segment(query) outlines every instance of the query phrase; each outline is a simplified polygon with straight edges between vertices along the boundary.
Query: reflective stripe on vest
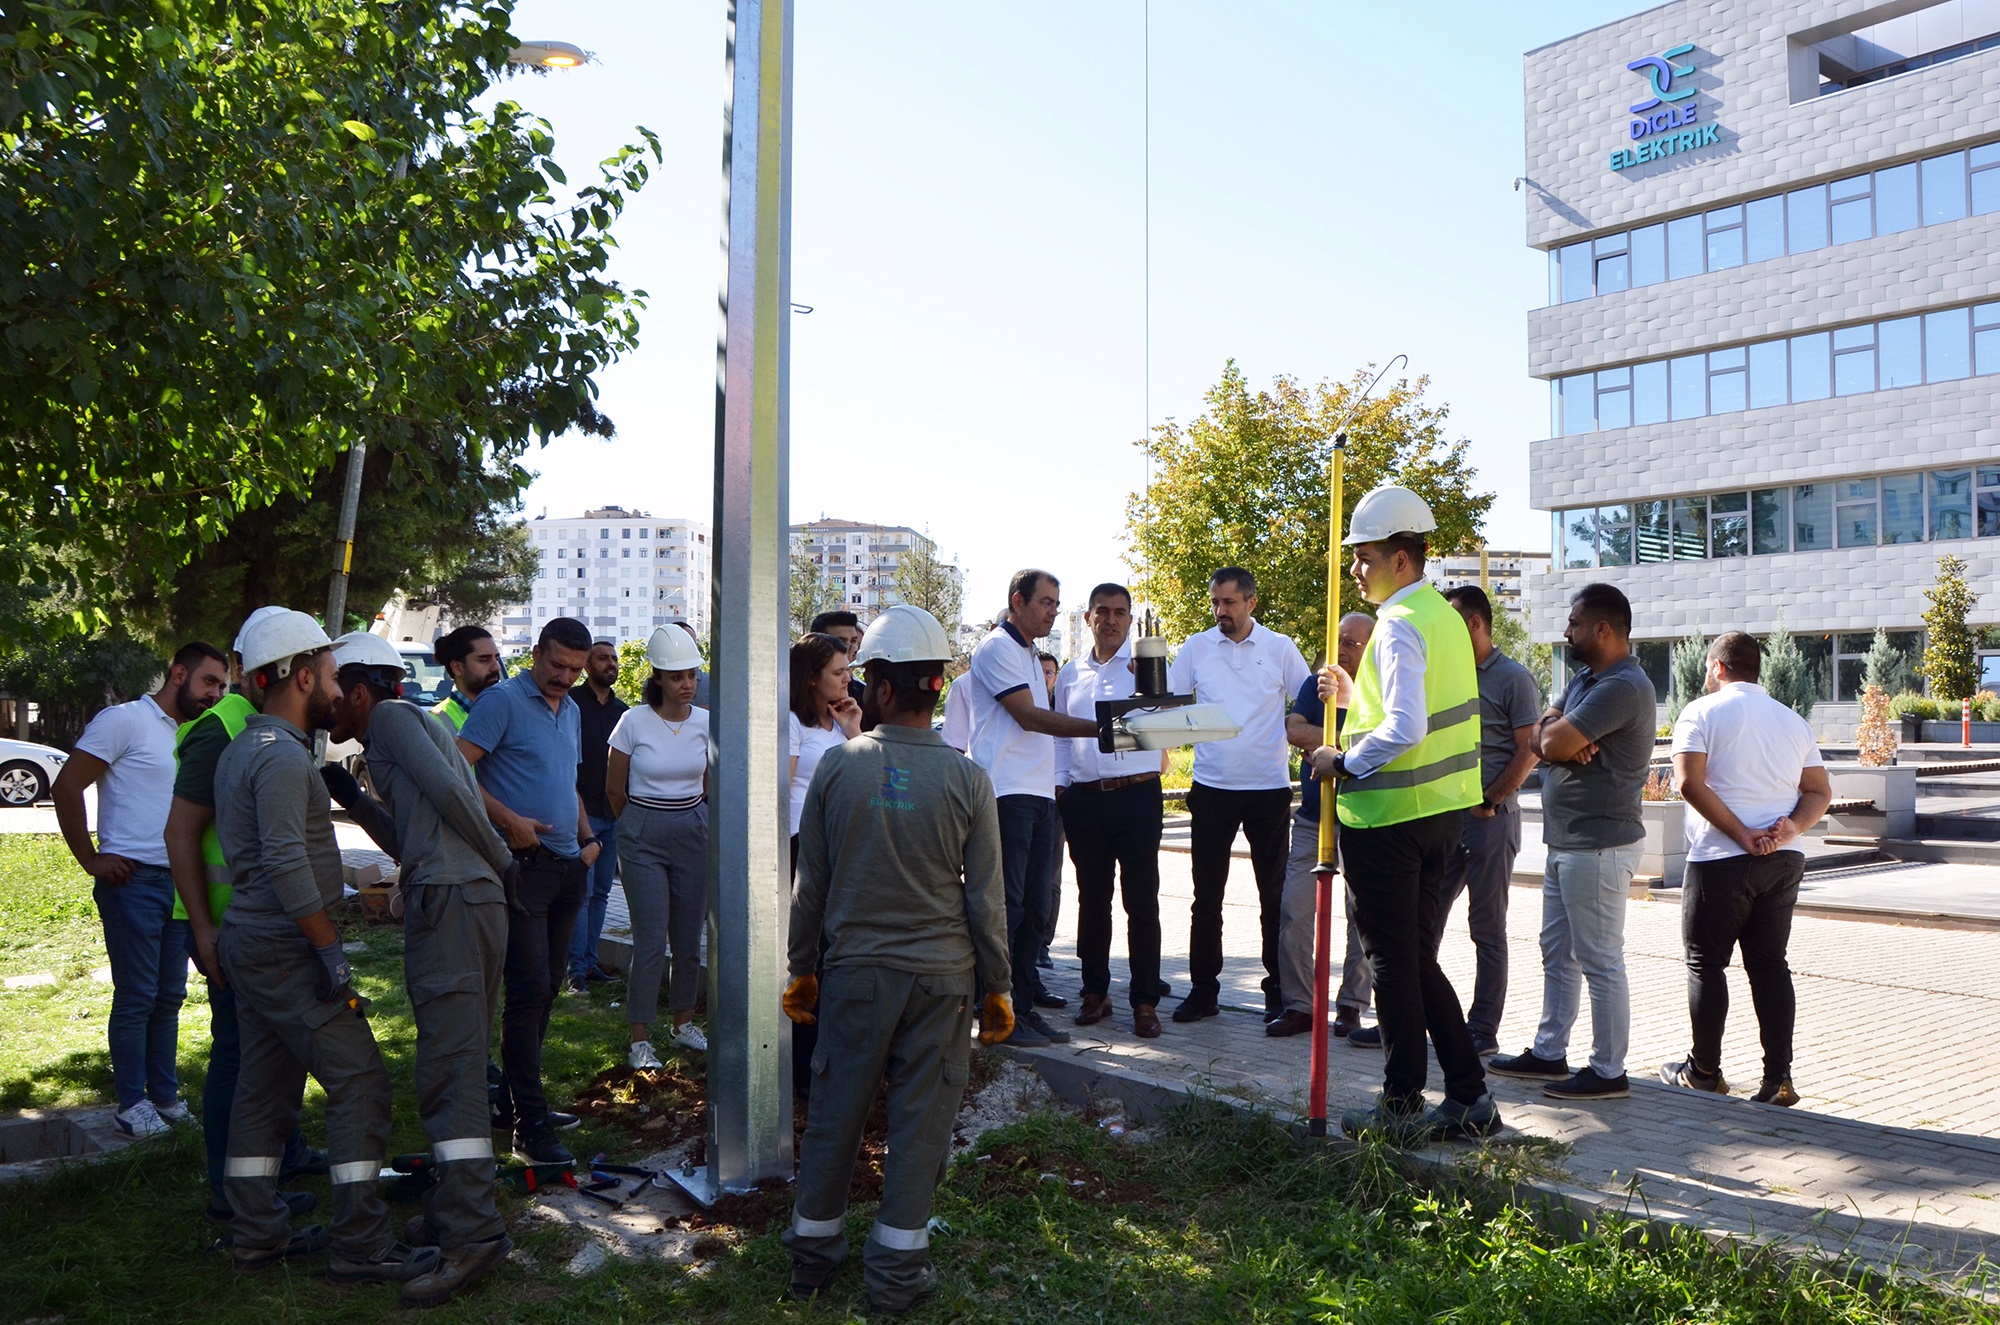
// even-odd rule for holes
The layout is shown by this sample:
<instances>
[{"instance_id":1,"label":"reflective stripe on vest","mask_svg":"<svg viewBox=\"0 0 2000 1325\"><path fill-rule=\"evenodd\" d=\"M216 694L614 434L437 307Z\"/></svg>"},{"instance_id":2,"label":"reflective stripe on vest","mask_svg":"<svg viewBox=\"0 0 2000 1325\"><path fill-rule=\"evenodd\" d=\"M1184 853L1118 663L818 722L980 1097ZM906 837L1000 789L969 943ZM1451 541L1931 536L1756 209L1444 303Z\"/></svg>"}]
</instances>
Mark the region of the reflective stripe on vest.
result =
<instances>
[{"instance_id":1,"label":"reflective stripe on vest","mask_svg":"<svg viewBox=\"0 0 2000 1325\"><path fill-rule=\"evenodd\" d=\"M1476 667L1465 622L1435 588L1425 583L1399 602L1380 609L1379 620L1404 619L1421 634L1426 648L1425 689L1427 735L1417 744L1369 776L1342 782L1337 803L1340 824L1355 828L1383 827L1477 805L1482 797L1479 754L1480 718ZM1366 650L1342 734L1349 749L1386 719L1375 649Z\"/></svg>"},{"instance_id":2,"label":"reflective stripe on vest","mask_svg":"<svg viewBox=\"0 0 2000 1325\"><path fill-rule=\"evenodd\" d=\"M462 729L469 716L468 711L458 703L456 695L448 695L446 699L432 707L430 712L447 720L455 733Z\"/></svg>"},{"instance_id":3,"label":"reflective stripe on vest","mask_svg":"<svg viewBox=\"0 0 2000 1325\"><path fill-rule=\"evenodd\" d=\"M202 833L201 846L209 895L211 921L219 923L233 894L233 888L216 829L212 820ZM212 719L220 723L231 740L241 733L250 717L258 711L245 696L231 692L205 713L178 728L175 746L176 764L178 769L181 749L189 732L199 723ZM176 919L188 919L185 907L177 893L172 915Z\"/></svg>"}]
</instances>

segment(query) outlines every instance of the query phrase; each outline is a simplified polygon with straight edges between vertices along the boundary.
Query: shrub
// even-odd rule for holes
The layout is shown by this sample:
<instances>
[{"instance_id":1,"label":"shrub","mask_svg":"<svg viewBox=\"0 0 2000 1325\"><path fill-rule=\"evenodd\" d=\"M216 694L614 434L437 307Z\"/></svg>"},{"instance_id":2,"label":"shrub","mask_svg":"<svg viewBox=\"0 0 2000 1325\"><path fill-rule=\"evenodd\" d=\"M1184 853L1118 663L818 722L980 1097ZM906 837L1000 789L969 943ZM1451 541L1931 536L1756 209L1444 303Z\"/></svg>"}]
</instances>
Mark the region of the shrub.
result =
<instances>
[{"instance_id":1,"label":"shrub","mask_svg":"<svg viewBox=\"0 0 2000 1325\"><path fill-rule=\"evenodd\" d=\"M1977 680L1975 636L1968 623L1977 598L1965 581L1966 563L1953 554L1939 556L1937 581L1924 593L1930 605L1923 615L1927 633L1922 667L1932 695L1955 702L1973 693Z\"/></svg>"},{"instance_id":2,"label":"shrub","mask_svg":"<svg viewBox=\"0 0 2000 1325\"><path fill-rule=\"evenodd\" d=\"M1819 692L1811 665L1786 629L1781 611L1776 624L1764 645L1761 677L1764 687L1772 697L1792 708L1803 717L1809 717Z\"/></svg>"},{"instance_id":3,"label":"shrub","mask_svg":"<svg viewBox=\"0 0 2000 1325\"><path fill-rule=\"evenodd\" d=\"M1670 687L1667 717L1668 724L1673 723L1687 704L1703 693L1708 641L1697 631L1674 643L1670 661Z\"/></svg>"}]
</instances>

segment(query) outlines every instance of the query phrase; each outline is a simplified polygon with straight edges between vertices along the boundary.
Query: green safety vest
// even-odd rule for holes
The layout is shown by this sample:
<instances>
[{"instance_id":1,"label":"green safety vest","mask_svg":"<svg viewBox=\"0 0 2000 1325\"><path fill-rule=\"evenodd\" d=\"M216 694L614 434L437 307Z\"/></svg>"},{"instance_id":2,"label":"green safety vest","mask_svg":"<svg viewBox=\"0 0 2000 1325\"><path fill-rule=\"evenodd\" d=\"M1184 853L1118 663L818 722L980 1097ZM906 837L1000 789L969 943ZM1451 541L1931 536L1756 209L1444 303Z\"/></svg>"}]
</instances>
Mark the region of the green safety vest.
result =
<instances>
[{"instance_id":1,"label":"green safety vest","mask_svg":"<svg viewBox=\"0 0 2000 1325\"><path fill-rule=\"evenodd\" d=\"M1369 776L1347 780L1339 786L1337 807L1340 824L1354 828L1383 827L1477 805L1482 799L1479 756L1480 716L1476 666L1467 629L1458 612L1428 582L1402 600L1379 610L1378 620L1404 619L1417 628L1426 646L1425 694L1428 728L1424 739ZM1386 716L1373 648L1366 650L1343 731L1343 741L1350 749L1361 737L1381 725Z\"/></svg>"},{"instance_id":2,"label":"green safety vest","mask_svg":"<svg viewBox=\"0 0 2000 1325\"><path fill-rule=\"evenodd\" d=\"M233 894L227 863L222 851L215 826L212 821L203 831L201 841L212 921L219 922ZM213 719L221 724L232 741L245 727L248 718L258 711L246 697L232 692L227 694L207 712L178 728L175 748L177 768L179 763L181 747L190 731L201 722ZM187 920L188 916L184 905L177 892L172 915L174 919Z\"/></svg>"},{"instance_id":3,"label":"green safety vest","mask_svg":"<svg viewBox=\"0 0 2000 1325\"><path fill-rule=\"evenodd\" d=\"M468 710L460 705L455 694L451 694L430 709L432 714L442 717L449 722L454 732L461 731L469 716Z\"/></svg>"}]
</instances>

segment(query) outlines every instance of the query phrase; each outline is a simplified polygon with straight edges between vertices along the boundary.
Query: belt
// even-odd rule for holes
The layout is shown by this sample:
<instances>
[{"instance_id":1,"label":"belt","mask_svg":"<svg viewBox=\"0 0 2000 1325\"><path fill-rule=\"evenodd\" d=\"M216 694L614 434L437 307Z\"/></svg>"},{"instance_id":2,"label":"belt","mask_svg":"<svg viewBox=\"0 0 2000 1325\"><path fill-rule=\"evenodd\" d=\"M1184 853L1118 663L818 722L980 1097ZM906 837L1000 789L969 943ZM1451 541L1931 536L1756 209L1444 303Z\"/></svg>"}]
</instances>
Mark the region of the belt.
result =
<instances>
[{"instance_id":1,"label":"belt","mask_svg":"<svg viewBox=\"0 0 2000 1325\"><path fill-rule=\"evenodd\" d=\"M662 798L633 795L628 796L628 803L656 811L681 812L690 810L704 804L705 793L698 793L692 797L680 798Z\"/></svg>"},{"instance_id":2,"label":"belt","mask_svg":"<svg viewBox=\"0 0 2000 1325\"><path fill-rule=\"evenodd\" d=\"M1157 771L1087 782L1072 782L1066 790L1073 792L1108 792L1118 790L1144 782L1159 779L1161 775Z\"/></svg>"}]
</instances>

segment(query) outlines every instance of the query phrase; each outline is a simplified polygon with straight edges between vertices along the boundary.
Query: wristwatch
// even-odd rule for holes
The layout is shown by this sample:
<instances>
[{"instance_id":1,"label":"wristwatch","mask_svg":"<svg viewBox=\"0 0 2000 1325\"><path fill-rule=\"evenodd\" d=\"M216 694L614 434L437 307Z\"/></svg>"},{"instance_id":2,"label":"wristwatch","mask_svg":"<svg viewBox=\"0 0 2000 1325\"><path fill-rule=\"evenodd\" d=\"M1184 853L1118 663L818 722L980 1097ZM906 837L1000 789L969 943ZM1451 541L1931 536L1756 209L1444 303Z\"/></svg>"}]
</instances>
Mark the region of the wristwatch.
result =
<instances>
[{"instance_id":1,"label":"wristwatch","mask_svg":"<svg viewBox=\"0 0 2000 1325\"><path fill-rule=\"evenodd\" d=\"M579 844L579 849L600 844L601 840L598 836L595 835L582 839Z\"/></svg>"}]
</instances>

